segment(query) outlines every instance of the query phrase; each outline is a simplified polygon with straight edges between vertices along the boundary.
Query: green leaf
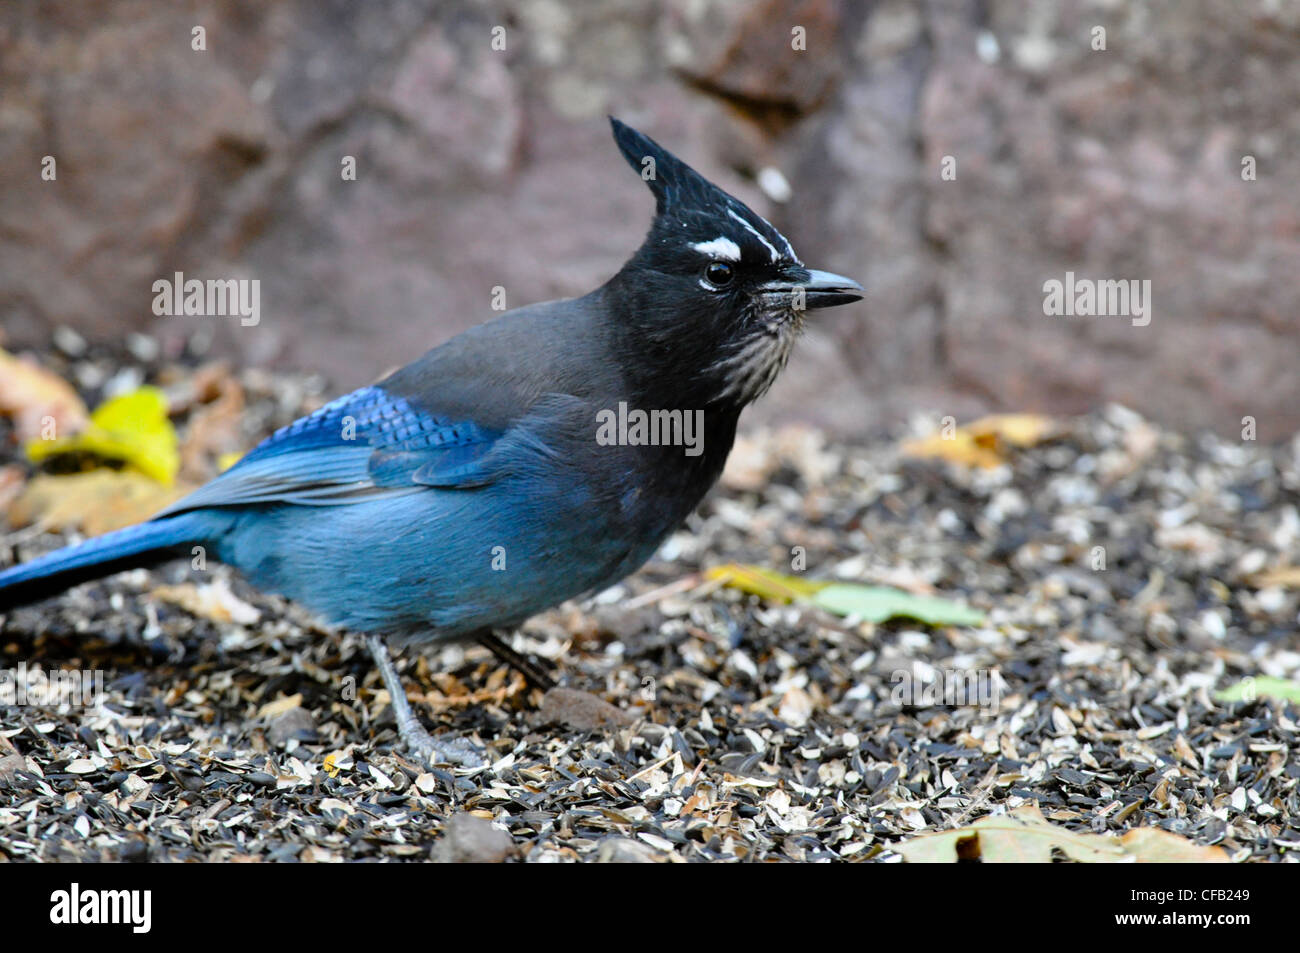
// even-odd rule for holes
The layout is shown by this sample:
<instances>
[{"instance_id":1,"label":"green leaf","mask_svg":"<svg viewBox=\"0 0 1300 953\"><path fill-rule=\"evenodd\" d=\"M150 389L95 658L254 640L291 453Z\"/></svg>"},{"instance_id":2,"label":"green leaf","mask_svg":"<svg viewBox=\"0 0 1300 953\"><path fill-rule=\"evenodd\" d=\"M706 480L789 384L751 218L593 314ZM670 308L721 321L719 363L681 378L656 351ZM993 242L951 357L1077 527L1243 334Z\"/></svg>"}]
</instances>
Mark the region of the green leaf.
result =
<instances>
[{"instance_id":1,"label":"green leaf","mask_svg":"<svg viewBox=\"0 0 1300 953\"><path fill-rule=\"evenodd\" d=\"M1228 703L1245 701L1250 702L1259 697L1267 697L1291 702L1300 703L1300 683L1280 678L1260 675L1248 677L1225 689L1215 693L1216 701Z\"/></svg>"},{"instance_id":2,"label":"green leaf","mask_svg":"<svg viewBox=\"0 0 1300 953\"><path fill-rule=\"evenodd\" d=\"M867 621L878 622L897 617L907 617L932 625L981 625L986 620L981 613L957 602L935 597L918 596L894 588L835 583L826 586L813 593L809 600L812 604L839 615L860 617Z\"/></svg>"},{"instance_id":3,"label":"green leaf","mask_svg":"<svg viewBox=\"0 0 1300 953\"><path fill-rule=\"evenodd\" d=\"M838 615L859 617L867 621L878 622L897 617L907 617L932 625L982 625L985 620L982 614L959 603L936 597L917 596L894 588L832 582L786 575L752 565L728 564L707 570L705 577L757 596L769 602L810 604Z\"/></svg>"}]
</instances>

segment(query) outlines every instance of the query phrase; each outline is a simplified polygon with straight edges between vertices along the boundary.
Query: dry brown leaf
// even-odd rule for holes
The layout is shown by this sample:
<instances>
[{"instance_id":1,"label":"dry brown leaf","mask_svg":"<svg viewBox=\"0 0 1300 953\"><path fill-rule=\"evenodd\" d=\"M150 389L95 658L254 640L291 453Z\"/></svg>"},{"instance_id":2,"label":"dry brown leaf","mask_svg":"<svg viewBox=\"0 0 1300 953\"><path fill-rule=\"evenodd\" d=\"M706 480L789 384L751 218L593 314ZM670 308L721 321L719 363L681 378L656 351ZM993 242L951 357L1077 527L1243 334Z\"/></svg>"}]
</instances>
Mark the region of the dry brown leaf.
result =
<instances>
[{"instance_id":1,"label":"dry brown leaf","mask_svg":"<svg viewBox=\"0 0 1300 953\"><path fill-rule=\"evenodd\" d=\"M1201 846L1178 835L1156 828L1129 829L1120 839L1125 848L1140 863L1226 863L1230 860L1222 848Z\"/></svg>"},{"instance_id":2,"label":"dry brown leaf","mask_svg":"<svg viewBox=\"0 0 1300 953\"><path fill-rule=\"evenodd\" d=\"M194 399L191 405L192 412L182 437L180 450L182 477L193 481L206 481L220 472L219 461L228 455L242 450L243 436L241 425L245 404L243 387L230 373L227 364L211 364L199 369L193 377Z\"/></svg>"},{"instance_id":3,"label":"dry brown leaf","mask_svg":"<svg viewBox=\"0 0 1300 953\"><path fill-rule=\"evenodd\" d=\"M509 681L492 688L485 687L469 693L457 679L453 690L442 693L422 693L408 692L408 699L426 706L435 711L445 711L480 705L499 704L528 690L527 682L522 675L516 672L509 672ZM448 683L443 683L438 687L443 688Z\"/></svg>"},{"instance_id":4,"label":"dry brown leaf","mask_svg":"<svg viewBox=\"0 0 1300 953\"><path fill-rule=\"evenodd\" d=\"M814 486L822 484L838 465L837 457L825 451L825 436L815 429L800 425L789 425L773 430L761 430L749 435L738 435L720 478L723 487L740 491L756 491L767 485L773 473L785 465L797 471L805 482Z\"/></svg>"},{"instance_id":5,"label":"dry brown leaf","mask_svg":"<svg viewBox=\"0 0 1300 953\"><path fill-rule=\"evenodd\" d=\"M720 479L722 485L728 489L740 491L756 491L766 486L772 473L778 468L779 462L760 439L741 434L737 436Z\"/></svg>"},{"instance_id":6,"label":"dry brown leaf","mask_svg":"<svg viewBox=\"0 0 1300 953\"><path fill-rule=\"evenodd\" d=\"M977 859L987 863L1045 863L1053 861L1053 851L1059 851L1073 861L1087 863L1160 862L1227 862L1227 856L1220 848L1199 846L1177 835L1149 828L1132 830L1120 838L1096 834L1075 832L1048 822L1035 804L1027 804L1006 815L987 816L966 827L916 836L896 847L906 861L914 863L947 863Z\"/></svg>"},{"instance_id":7,"label":"dry brown leaf","mask_svg":"<svg viewBox=\"0 0 1300 953\"><path fill-rule=\"evenodd\" d=\"M45 530L66 532L76 530L92 537L145 520L193 489L189 486L165 487L141 473L129 470L98 469L84 473L58 476L36 475L7 510L8 521L15 526L38 524Z\"/></svg>"},{"instance_id":8,"label":"dry brown leaf","mask_svg":"<svg viewBox=\"0 0 1300 953\"><path fill-rule=\"evenodd\" d=\"M31 361L18 358L0 349L0 414L12 418L17 436L22 443L47 437L69 435L82 429L88 421L87 408L75 390L61 378ZM53 434L45 430L46 417L52 419L55 428Z\"/></svg>"},{"instance_id":9,"label":"dry brown leaf","mask_svg":"<svg viewBox=\"0 0 1300 953\"><path fill-rule=\"evenodd\" d=\"M0 511L7 511L11 505L20 495L26 483L26 472L23 467L13 464L0 466Z\"/></svg>"},{"instance_id":10,"label":"dry brown leaf","mask_svg":"<svg viewBox=\"0 0 1300 953\"><path fill-rule=\"evenodd\" d=\"M293 709L301 707L303 696L300 692L290 696L282 696L262 706L257 713L257 718L262 719L274 717Z\"/></svg>"}]
</instances>

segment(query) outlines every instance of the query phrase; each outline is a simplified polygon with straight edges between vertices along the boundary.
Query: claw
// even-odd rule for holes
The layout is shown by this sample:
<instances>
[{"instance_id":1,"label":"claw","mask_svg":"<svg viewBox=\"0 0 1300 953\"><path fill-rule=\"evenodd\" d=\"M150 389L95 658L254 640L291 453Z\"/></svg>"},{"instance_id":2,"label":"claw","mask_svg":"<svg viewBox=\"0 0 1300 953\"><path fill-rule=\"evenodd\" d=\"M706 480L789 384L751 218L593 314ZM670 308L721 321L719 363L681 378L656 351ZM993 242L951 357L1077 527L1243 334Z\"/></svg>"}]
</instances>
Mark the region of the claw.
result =
<instances>
[{"instance_id":1,"label":"claw","mask_svg":"<svg viewBox=\"0 0 1300 953\"><path fill-rule=\"evenodd\" d=\"M367 645L378 668L394 709L399 734L404 744L413 757L430 766L437 764L452 764L475 768L484 766L489 762L485 751L464 738L434 738L417 719L411 707L383 640L376 636L366 636Z\"/></svg>"},{"instance_id":2,"label":"claw","mask_svg":"<svg viewBox=\"0 0 1300 953\"><path fill-rule=\"evenodd\" d=\"M402 740L413 757L431 767L437 764L451 764L469 768L477 768L485 766L488 762L485 750L463 738L435 738L422 728L410 736L403 733Z\"/></svg>"}]
</instances>

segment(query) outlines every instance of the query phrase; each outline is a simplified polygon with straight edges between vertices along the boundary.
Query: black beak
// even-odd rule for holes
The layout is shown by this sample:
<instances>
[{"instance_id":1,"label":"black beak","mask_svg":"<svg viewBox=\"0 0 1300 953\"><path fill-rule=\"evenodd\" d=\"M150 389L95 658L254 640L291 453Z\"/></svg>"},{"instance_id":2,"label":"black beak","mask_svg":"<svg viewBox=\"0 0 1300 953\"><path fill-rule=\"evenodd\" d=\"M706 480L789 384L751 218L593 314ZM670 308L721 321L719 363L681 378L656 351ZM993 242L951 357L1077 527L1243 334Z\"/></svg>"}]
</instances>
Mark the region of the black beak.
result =
<instances>
[{"instance_id":1,"label":"black beak","mask_svg":"<svg viewBox=\"0 0 1300 953\"><path fill-rule=\"evenodd\" d=\"M864 297L864 288L852 279L832 273L797 266L789 271L789 280L769 284L763 287L765 296L782 305L791 306L796 310L825 308L854 302Z\"/></svg>"},{"instance_id":2,"label":"black beak","mask_svg":"<svg viewBox=\"0 0 1300 953\"><path fill-rule=\"evenodd\" d=\"M846 277L823 271L807 269L807 278L803 283L807 309L814 309L835 306L853 302L864 298L864 289L858 282Z\"/></svg>"}]
</instances>

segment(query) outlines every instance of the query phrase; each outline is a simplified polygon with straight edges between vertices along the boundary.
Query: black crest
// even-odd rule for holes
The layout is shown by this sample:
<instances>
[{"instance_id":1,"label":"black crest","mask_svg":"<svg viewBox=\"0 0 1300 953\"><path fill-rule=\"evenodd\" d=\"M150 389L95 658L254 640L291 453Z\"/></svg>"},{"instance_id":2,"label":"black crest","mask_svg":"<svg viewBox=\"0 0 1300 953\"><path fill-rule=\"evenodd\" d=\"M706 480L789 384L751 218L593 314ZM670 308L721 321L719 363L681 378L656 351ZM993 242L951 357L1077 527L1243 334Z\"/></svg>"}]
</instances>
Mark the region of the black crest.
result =
<instances>
[{"instance_id":1,"label":"black crest","mask_svg":"<svg viewBox=\"0 0 1300 953\"><path fill-rule=\"evenodd\" d=\"M778 250L793 260L797 260L789 243L772 225L742 202L711 182L651 138L611 116L610 120L615 140L630 166L640 175L656 198L658 219L669 215L680 220L708 221L726 224L731 220L739 221L770 250L775 260Z\"/></svg>"},{"instance_id":2,"label":"black crest","mask_svg":"<svg viewBox=\"0 0 1300 953\"><path fill-rule=\"evenodd\" d=\"M659 215L678 207L701 209L712 206L717 208L742 207L744 205L707 180L688 165L652 139L615 118L610 117L614 138L629 164L642 178L655 196Z\"/></svg>"}]
</instances>

